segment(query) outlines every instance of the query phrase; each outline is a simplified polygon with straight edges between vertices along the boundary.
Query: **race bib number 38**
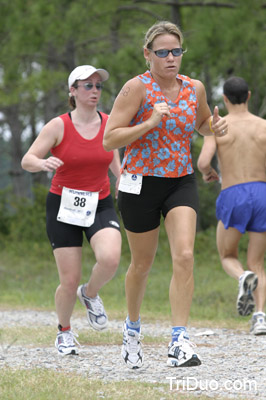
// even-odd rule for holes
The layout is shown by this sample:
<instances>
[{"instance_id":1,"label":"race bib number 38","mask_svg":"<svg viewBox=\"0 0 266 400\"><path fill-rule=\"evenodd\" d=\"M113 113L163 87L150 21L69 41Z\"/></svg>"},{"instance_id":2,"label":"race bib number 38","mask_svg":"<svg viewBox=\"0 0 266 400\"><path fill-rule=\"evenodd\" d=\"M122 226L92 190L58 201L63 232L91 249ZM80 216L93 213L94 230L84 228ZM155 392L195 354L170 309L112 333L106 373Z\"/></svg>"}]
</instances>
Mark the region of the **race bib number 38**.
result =
<instances>
[{"instance_id":1,"label":"race bib number 38","mask_svg":"<svg viewBox=\"0 0 266 400\"><path fill-rule=\"evenodd\" d=\"M62 193L60 206L57 218L58 221L70 224L75 225L86 227L90 226L94 223L95 217L98 202L99 192L93 192L76 190L64 187Z\"/></svg>"}]
</instances>

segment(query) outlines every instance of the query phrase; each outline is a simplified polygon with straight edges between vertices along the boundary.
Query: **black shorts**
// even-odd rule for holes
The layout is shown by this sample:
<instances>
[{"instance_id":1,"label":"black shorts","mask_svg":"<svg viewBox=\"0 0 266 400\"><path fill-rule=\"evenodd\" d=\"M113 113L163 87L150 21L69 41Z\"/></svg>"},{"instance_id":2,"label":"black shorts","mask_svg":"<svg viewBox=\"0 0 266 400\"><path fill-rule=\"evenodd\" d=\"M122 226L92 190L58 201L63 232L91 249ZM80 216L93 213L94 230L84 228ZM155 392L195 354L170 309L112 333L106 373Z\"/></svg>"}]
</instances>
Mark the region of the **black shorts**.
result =
<instances>
[{"instance_id":1,"label":"black shorts","mask_svg":"<svg viewBox=\"0 0 266 400\"><path fill-rule=\"evenodd\" d=\"M126 193L119 191L118 200L118 206L126 229L132 232L139 233L148 231L156 228L160 225L161 213L165 219L167 214L172 208L180 206L187 206L192 208L198 213L199 202L196 178L194 172L193 174L178 178L168 178L148 176L143 177L141 192L139 195Z\"/></svg>"},{"instance_id":2,"label":"black shorts","mask_svg":"<svg viewBox=\"0 0 266 400\"><path fill-rule=\"evenodd\" d=\"M88 228L69 224L57 221L57 216L60 206L61 196L53 193L49 192L47 196L46 205L46 222L47 234L53 249L64 247L81 247L83 242L83 231L89 241L94 234L100 230L109 227L114 228L120 231L120 226L118 217L115 210L111 194L107 197L101 200L99 200L94 223Z\"/></svg>"}]
</instances>

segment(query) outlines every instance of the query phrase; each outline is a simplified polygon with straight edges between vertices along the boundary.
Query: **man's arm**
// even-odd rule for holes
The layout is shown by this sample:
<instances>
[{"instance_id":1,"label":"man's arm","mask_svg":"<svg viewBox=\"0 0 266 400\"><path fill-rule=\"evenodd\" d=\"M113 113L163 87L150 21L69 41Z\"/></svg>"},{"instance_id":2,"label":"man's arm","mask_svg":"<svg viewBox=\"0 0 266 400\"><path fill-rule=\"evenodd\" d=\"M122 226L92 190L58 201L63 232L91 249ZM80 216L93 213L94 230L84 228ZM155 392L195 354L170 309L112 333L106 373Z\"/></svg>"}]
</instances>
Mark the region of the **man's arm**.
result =
<instances>
[{"instance_id":1,"label":"man's arm","mask_svg":"<svg viewBox=\"0 0 266 400\"><path fill-rule=\"evenodd\" d=\"M197 166L199 170L202 174L203 176L203 180L206 182L219 181L219 175L211 165L211 162L216 152L216 141L214 136L205 136L204 138L204 142L197 162Z\"/></svg>"}]
</instances>

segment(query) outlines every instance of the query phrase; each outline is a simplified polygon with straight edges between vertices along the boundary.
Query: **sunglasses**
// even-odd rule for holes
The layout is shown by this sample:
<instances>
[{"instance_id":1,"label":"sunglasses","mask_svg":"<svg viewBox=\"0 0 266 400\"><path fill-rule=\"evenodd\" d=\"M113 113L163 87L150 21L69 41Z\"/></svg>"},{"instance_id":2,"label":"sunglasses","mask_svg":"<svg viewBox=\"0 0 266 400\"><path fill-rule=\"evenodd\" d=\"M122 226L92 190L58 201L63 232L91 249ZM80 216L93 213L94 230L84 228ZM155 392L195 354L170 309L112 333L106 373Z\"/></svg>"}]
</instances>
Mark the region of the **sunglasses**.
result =
<instances>
[{"instance_id":1,"label":"sunglasses","mask_svg":"<svg viewBox=\"0 0 266 400\"><path fill-rule=\"evenodd\" d=\"M177 57L181 55L185 52L183 49L184 48L175 48L170 50L164 49L156 50L156 51L149 49L151 51L158 57L161 58L166 58L171 52L174 57Z\"/></svg>"},{"instance_id":2,"label":"sunglasses","mask_svg":"<svg viewBox=\"0 0 266 400\"><path fill-rule=\"evenodd\" d=\"M86 91L90 91L95 86L98 91L102 90L103 88L103 84L101 83L96 83L95 85L91 83L87 82L82 85L78 85L75 87L83 87Z\"/></svg>"}]
</instances>

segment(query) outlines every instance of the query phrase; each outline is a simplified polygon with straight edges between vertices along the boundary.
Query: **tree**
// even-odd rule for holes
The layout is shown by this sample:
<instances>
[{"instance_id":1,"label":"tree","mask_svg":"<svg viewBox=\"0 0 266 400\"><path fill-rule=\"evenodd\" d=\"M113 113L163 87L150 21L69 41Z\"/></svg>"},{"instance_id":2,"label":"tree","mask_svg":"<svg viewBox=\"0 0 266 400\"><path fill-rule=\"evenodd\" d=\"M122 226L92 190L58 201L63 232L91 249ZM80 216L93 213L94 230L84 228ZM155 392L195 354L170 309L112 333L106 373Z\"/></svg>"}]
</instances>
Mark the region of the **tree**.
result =
<instances>
[{"instance_id":1,"label":"tree","mask_svg":"<svg viewBox=\"0 0 266 400\"><path fill-rule=\"evenodd\" d=\"M23 173L20 167L20 160L25 150L35 138L41 126L54 116L66 111L68 90L67 85L68 74L76 65L91 64L105 68L110 72L111 78L106 84L103 92L101 108L106 112L110 111L114 99L125 81L144 70L145 62L141 51L144 33L151 24L160 19L171 20L180 24L183 31L188 52L183 57L181 73L200 79L205 85L211 110L217 102L225 113L218 90L225 78L233 74L242 76L247 79L253 94L250 103L251 111L264 117L266 110L266 98L263 84L266 72L264 66L266 57L265 38L265 18L266 6L263 0L252 1L248 0L187 1L175 0L127 0L99 1L87 0L1 0L0 33L0 136L4 137L7 131L11 139L7 142L9 153L9 179L17 196L24 196L28 191L28 181L27 174ZM46 174L33 175L33 182L47 182Z\"/></svg>"}]
</instances>

